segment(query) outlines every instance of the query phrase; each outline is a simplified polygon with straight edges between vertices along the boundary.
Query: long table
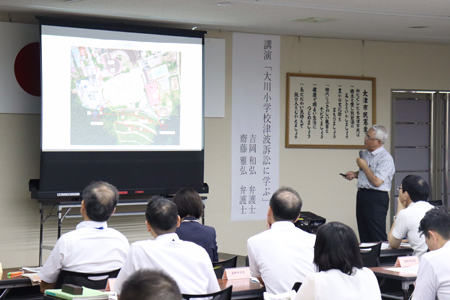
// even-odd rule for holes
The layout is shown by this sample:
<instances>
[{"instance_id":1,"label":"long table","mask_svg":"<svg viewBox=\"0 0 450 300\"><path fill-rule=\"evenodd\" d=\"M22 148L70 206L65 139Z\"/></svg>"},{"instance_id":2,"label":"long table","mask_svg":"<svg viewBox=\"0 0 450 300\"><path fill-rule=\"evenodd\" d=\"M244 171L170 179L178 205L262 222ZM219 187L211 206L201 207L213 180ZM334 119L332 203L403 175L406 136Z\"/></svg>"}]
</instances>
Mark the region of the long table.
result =
<instances>
[{"instance_id":1,"label":"long table","mask_svg":"<svg viewBox=\"0 0 450 300\"><path fill-rule=\"evenodd\" d=\"M7 275L8 272L14 272L18 271L18 268L14 268L12 269L3 269L3 271L0 282L0 299L6 298L8 294L12 291L12 289L22 288L28 290L26 291L27 299L37 299L38 296L42 297L39 291L39 286L33 286L30 279L26 277L21 276L9 277Z\"/></svg>"},{"instance_id":2,"label":"long table","mask_svg":"<svg viewBox=\"0 0 450 300\"><path fill-rule=\"evenodd\" d=\"M398 247L400 248L394 249L389 246L387 247L389 248L383 249L380 252L380 262L382 266L389 266L395 264L397 257L402 256L407 256L412 255L413 251L414 250L410 247L406 247L402 246ZM386 243L389 244L388 242L383 242L384 245Z\"/></svg>"},{"instance_id":3,"label":"long table","mask_svg":"<svg viewBox=\"0 0 450 300\"><path fill-rule=\"evenodd\" d=\"M376 267L370 268L378 278L382 278L391 279L399 281L401 281L401 284L403 292L403 298L404 300L408 300L408 299L409 293L408 295L409 288L412 283L413 285L415 281L417 276L413 274L398 271L386 270L391 268L392 270L393 266L389 267ZM383 295L381 296L385 296L391 298L389 294Z\"/></svg>"},{"instance_id":4,"label":"long table","mask_svg":"<svg viewBox=\"0 0 450 300\"><path fill-rule=\"evenodd\" d=\"M218 279L218 282L221 289L225 288L232 285L232 299L238 300L241 299L263 299L263 293L266 289L261 284L252 282L248 279L240 279L234 280ZM31 279L21 276L12 277L10 278L6 276L8 272L18 271L18 267L13 269L4 269L1 277L0 284L0 299L4 299L12 289L19 288L28 288L32 287ZM34 293L28 299L32 299L35 297L42 296L39 292L39 287L35 286L33 290Z\"/></svg>"},{"instance_id":5,"label":"long table","mask_svg":"<svg viewBox=\"0 0 450 300\"><path fill-rule=\"evenodd\" d=\"M247 278L245 279L233 279L235 280L218 279L218 282L221 289L224 289L232 285L233 286L232 291L232 299L238 300L241 299L263 299L263 294L265 290L264 286L259 283L254 283Z\"/></svg>"}]
</instances>

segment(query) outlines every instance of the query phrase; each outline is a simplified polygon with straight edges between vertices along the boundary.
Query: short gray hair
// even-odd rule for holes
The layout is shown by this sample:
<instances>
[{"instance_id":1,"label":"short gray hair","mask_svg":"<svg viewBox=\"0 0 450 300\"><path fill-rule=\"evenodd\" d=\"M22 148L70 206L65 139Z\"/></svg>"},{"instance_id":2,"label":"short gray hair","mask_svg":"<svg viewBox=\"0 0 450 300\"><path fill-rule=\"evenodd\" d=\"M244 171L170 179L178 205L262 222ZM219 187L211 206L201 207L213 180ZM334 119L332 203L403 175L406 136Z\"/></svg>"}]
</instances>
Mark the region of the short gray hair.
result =
<instances>
[{"instance_id":1,"label":"short gray hair","mask_svg":"<svg viewBox=\"0 0 450 300\"><path fill-rule=\"evenodd\" d=\"M382 140L380 141L384 144L387 140L389 136L389 135L386 128L385 127L381 125L375 124L368 130L372 129L376 132L374 136L375 139Z\"/></svg>"}]
</instances>

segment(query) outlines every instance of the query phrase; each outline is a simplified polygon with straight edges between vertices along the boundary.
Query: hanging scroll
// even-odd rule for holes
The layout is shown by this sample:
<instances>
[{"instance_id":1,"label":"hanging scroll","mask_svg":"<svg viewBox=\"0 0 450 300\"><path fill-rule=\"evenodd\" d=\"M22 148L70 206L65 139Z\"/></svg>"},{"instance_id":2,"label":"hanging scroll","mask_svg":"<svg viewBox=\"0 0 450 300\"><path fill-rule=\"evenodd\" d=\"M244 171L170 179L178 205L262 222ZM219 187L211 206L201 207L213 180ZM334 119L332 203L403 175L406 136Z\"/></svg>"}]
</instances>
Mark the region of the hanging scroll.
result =
<instances>
[{"instance_id":1,"label":"hanging scroll","mask_svg":"<svg viewBox=\"0 0 450 300\"><path fill-rule=\"evenodd\" d=\"M360 77L325 75L305 74L287 73L286 128L286 148L363 148L363 139L367 131L376 121L376 79L369 77Z\"/></svg>"}]
</instances>

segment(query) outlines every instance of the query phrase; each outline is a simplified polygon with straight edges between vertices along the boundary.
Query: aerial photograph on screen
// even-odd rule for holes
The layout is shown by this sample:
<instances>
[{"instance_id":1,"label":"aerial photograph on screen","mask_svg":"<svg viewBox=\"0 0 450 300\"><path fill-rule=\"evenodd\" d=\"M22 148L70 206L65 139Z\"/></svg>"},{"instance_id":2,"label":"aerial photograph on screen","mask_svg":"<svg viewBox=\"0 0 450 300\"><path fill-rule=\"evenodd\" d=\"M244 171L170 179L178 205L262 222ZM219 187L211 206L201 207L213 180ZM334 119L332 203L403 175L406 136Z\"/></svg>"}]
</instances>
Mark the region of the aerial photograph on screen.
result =
<instances>
[{"instance_id":1,"label":"aerial photograph on screen","mask_svg":"<svg viewBox=\"0 0 450 300\"><path fill-rule=\"evenodd\" d=\"M96 48L92 47L72 46L71 51L71 145L128 145L132 146L151 145L180 145L180 78L181 52L170 52Z\"/></svg>"}]
</instances>

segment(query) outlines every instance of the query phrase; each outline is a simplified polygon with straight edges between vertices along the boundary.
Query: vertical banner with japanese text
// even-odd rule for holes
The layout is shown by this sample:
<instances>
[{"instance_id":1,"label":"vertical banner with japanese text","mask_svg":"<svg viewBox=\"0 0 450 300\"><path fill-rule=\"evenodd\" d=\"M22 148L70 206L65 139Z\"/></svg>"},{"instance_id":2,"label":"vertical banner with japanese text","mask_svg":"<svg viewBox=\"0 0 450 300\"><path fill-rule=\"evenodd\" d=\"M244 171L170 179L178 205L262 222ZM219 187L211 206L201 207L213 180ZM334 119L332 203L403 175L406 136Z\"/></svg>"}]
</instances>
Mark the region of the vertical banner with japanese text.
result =
<instances>
[{"instance_id":1,"label":"vertical banner with japanese text","mask_svg":"<svg viewBox=\"0 0 450 300\"><path fill-rule=\"evenodd\" d=\"M265 220L271 195L279 188L279 151L280 117L280 36L237 33L233 33L232 95L232 190L231 221L238 221Z\"/></svg>"}]
</instances>

